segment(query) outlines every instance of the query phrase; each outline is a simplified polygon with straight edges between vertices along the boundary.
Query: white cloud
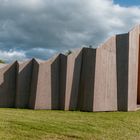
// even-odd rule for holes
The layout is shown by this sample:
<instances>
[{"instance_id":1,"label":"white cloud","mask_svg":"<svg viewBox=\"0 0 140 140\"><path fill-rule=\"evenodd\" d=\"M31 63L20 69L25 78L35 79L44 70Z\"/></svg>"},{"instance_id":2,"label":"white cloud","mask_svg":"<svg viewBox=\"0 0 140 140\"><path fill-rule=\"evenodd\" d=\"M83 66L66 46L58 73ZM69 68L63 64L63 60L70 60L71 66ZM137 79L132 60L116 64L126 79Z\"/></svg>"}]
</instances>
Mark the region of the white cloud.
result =
<instances>
[{"instance_id":1,"label":"white cloud","mask_svg":"<svg viewBox=\"0 0 140 140\"><path fill-rule=\"evenodd\" d=\"M0 51L0 59L6 62L12 62L16 60L20 60L27 59L25 53L22 51L15 51L9 50L11 51Z\"/></svg>"},{"instance_id":2,"label":"white cloud","mask_svg":"<svg viewBox=\"0 0 140 140\"><path fill-rule=\"evenodd\" d=\"M25 57L16 55L14 59L21 59L35 57L42 58L46 59L58 51L59 52L72 48L80 47L82 45L92 45L97 46L105 40L111 35L126 32L130 30L133 26L140 23L140 6L123 7L115 3L111 0L0 0L0 48L1 52L8 52L11 49L22 54L26 55ZM5 53L4 58L7 56L7 60L14 57L6 53ZM2 57L1 53L0 57Z\"/></svg>"}]
</instances>

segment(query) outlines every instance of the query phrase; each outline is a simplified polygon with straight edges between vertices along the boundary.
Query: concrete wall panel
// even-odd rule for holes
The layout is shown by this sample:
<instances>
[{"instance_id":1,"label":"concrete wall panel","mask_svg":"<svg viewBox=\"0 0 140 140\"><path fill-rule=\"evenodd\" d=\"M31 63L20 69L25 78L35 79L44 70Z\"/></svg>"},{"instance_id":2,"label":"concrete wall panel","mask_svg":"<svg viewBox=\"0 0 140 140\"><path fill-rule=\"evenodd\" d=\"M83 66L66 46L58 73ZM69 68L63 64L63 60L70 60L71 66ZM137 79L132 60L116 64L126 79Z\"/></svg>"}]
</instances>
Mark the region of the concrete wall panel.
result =
<instances>
[{"instance_id":1,"label":"concrete wall panel","mask_svg":"<svg viewBox=\"0 0 140 140\"><path fill-rule=\"evenodd\" d=\"M140 34L139 36L139 50L138 63L138 83L137 86L138 84L137 91L137 105L140 105Z\"/></svg>"},{"instance_id":2,"label":"concrete wall panel","mask_svg":"<svg viewBox=\"0 0 140 140\"><path fill-rule=\"evenodd\" d=\"M94 97L93 99L94 93L94 88L95 72L95 67L96 53L96 49L86 48L83 49L82 62L81 72L80 81L79 91L78 102L78 108L79 110L88 111L93 111L93 103Z\"/></svg>"},{"instance_id":3,"label":"concrete wall panel","mask_svg":"<svg viewBox=\"0 0 140 140\"><path fill-rule=\"evenodd\" d=\"M138 61L139 43L139 35L140 31L139 26L134 27L129 33L120 35L117 35L117 41L116 39L117 49L117 74L118 96L118 110L123 111L133 111L137 109L137 95L138 77Z\"/></svg>"},{"instance_id":4,"label":"concrete wall panel","mask_svg":"<svg viewBox=\"0 0 140 140\"><path fill-rule=\"evenodd\" d=\"M60 70L59 72L60 59L60 55L58 56L52 60L51 65L51 103L52 109L59 109L59 98L60 100L59 95L59 84L60 84L59 80L60 74L59 75Z\"/></svg>"},{"instance_id":5,"label":"concrete wall panel","mask_svg":"<svg viewBox=\"0 0 140 140\"><path fill-rule=\"evenodd\" d=\"M139 61L138 61L139 45L139 41L140 27L138 26L136 26L136 27L132 29L129 33L129 65L128 69L129 73L128 78L128 111L133 111L137 109L137 90L138 82L137 84L138 80L138 65Z\"/></svg>"},{"instance_id":6,"label":"concrete wall panel","mask_svg":"<svg viewBox=\"0 0 140 140\"><path fill-rule=\"evenodd\" d=\"M37 90L38 78L39 66L38 62L34 59L32 61L33 65L32 72L31 87L30 95L29 100L29 108L35 109L36 98Z\"/></svg>"},{"instance_id":7,"label":"concrete wall panel","mask_svg":"<svg viewBox=\"0 0 140 140\"><path fill-rule=\"evenodd\" d=\"M32 107L30 108L39 109L64 109L65 88L66 80L66 65L67 61L67 57L61 54L47 61L36 61L35 59L33 73L32 85L30 102Z\"/></svg>"},{"instance_id":8,"label":"concrete wall panel","mask_svg":"<svg viewBox=\"0 0 140 140\"><path fill-rule=\"evenodd\" d=\"M33 71L32 81L31 92L30 102L31 104L31 108L38 109L51 109L51 65L49 61L45 62L41 62L34 60Z\"/></svg>"},{"instance_id":9,"label":"concrete wall panel","mask_svg":"<svg viewBox=\"0 0 140 140\"><path fill-rule=\"evenodd\" d=\"M125 111L127 110L128 98L128 63L129 59L128 61L129 49L129 34L121 34L116 36L116 53L117 75L117 94L118 110L121 111Z\"/></svg>"},{"instance_id":10,"label":"concrete wall panel","mask_svg":"<svg viewBox=\"0 0 140 140\"><path fill-rule=\"evenodd\" d=\"M15 106L18 108L28 108L30 95L31 90L31 86L32 72L33 65L32 61L27 61L25 62L18 62L17 67L18 71L17 69L17 81L16 96L16 101Z\"/></svg>"},{"instance_id":11,"label":"concrete wall panel","mask_svg":"<svg viewBox=\"0 0 140 140\"><path fill-rule=\"evenodd\" d=\"M62 54L60 54L60 58L59 69L60 78L59 76L59 109L60 109L64 110L65 106L65 97L66 83L66 79L67 65L67 56L66 56Z\"/></svg>"},{"instance_id":12,"label":"concrete wall panel","mask_svg":"<svg viewBox=\"0 0 140 140\"><path fill-rule=\"evenodd\" d=\"M112 37L100 47L96 49L96 59L95 76L94 94L93 108L93 111L116 111L117 109L117 83L116 66L116 37Z\"/></svg>"},{"instance_id":13,"label":"concrete wall panel","mask_svg":"<svg viewBox=\"0 0 140 140\"><path fill-rule=\"evenodd\" d=\"M72 52L69 56L68 54L67 61L67 70L66 81L66 85L65 102L65 110L75 110L77 109L78 99L79 86L80 76L81 69L82 55L82 51L80 48L79 50Z\"/></svg>"},{"instance_id":14,"label":"concrete wall panel","mask_svg":"<svg viewBox=\"0 0 140 140\"><path fill-rule=\"evenodd\" d=\"M15 107L15 103L16 91L16 80L17 66L17 62L12 63L14 64L9 64L4 66L0 68L0 107Z\"/></svg>"}]
</instances>

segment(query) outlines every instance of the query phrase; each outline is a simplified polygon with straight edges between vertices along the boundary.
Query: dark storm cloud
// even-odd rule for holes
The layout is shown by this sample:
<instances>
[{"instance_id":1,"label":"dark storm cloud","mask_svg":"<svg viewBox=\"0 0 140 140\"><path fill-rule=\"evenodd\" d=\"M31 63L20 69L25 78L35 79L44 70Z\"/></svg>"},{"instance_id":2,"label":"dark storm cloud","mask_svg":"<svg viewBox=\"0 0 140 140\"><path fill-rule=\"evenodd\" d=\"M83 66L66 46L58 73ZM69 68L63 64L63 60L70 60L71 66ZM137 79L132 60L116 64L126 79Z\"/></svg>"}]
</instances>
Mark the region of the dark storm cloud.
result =
<instances>
[{"instance_id":1,"label":"dark storm cloud","mask_svg":"<svg viewBox=\"0 0 140 140\"><path fill-rule=\"evenodd\" d=\"M140 7L123 7L116 5L110 0L0 0L0 57L8 61L16 59L22 59L34 57L46 59L55 53L72 48L80 47L82 45L92 45L96 47L100 43L102 42L111 35L115 33L125 32L126 31L135 24L140 22Z\"/></svg>"}]
</instances>

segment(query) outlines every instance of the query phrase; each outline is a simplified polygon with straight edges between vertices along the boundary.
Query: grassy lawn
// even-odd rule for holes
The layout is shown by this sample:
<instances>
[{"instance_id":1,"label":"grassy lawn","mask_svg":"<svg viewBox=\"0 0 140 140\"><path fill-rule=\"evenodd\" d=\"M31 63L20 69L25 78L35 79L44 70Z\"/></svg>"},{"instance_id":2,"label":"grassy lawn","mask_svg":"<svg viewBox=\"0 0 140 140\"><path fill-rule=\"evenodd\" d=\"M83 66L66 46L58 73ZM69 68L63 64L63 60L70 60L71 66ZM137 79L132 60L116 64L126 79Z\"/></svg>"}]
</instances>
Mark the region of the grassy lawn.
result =
<instances>
[{"instance_id":1,"label":"grassy lawn","mask_svg":"<svg viewBox=\"0 0 140 140\"><path fill-rule=\"evenodd\" d=\"M139 140L140 138L140 111L136 112L105 112L99 113L79 112L57 111L44 111L46 110L41 111L37 111L21 109L0 109L0 139L5 140L5 139L20 140L27 140L34 139L32 140L58 139L62 140L64 139L69 140L73 139L94 140Z\"/></svg>"}]
</instances>

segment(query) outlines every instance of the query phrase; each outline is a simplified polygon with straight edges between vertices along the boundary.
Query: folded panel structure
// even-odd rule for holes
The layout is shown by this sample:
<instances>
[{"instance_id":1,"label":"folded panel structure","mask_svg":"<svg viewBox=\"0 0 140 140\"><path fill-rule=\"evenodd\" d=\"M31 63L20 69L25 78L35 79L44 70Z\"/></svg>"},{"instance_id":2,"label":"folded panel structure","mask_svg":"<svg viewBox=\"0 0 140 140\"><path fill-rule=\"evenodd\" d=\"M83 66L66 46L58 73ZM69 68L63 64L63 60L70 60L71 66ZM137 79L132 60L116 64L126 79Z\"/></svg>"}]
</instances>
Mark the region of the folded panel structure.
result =
<instances>
[{"instance_id":1,"label":"folded panel structure","mask_svg":"<svg viewBox=\"0 0 140 140\"><path fill-rule=\"evenodd\" d=\"M30 61L22 62L18 62L17 65L17 80L16 85L17 83L16 88L16 96L15 107L20 108L28 108L30 95L31 90L31 86L32 72L33 64L32 60Z\"/></svg>"},{"instance_id":2,"label":"folded panel structure","mask_svg":"<svg viewBox=\"0 0 140 140\"><path fill-rule=\"evenodd\" d=\"M117 99L118 109L119 111L123 111L127 110L128 98L128 65L129 49L129 35L128 33L126 34L121 34L116 36L116 59L117 75Z\"/></svg>"},{"instance_id":3,"label":"folded panel structure","mask_svg":"<svg viewBox=\"0 0 140 140\"><path fill-rule=\"evenodd\" d=\"M82 49L79 49L73 52L69 55L67 57L67 70L66 75L67 73L66 78L66 84L65 101L65 110L76 110L78 105L78 96L79 88L80 74L81 70L82 54Z\"/></svg>"},{"instance_id":4,"label":"folded panel structure","mask_svg":"<svg viewBox=\"0 0 140 140\"><path fill-rule=\"evenodd\" d=\"M138 25L139 26L135 26L129 33L129 56L128 61L129 59L128 68L128 75L129 73L128 78L128 104L127 111L135 111L137 108L137 94L138 78L138 64L140 63L138 59L139 59L139 40L140 30L140 26Z\"/></svg>"},{"instance_id":5,"label":"folded panel structure","mask_svg":"<svg viewBox=\"0 0 140 140\"><path fill-rule=\"evenodd\" d=\"M64 108L65 87L66 75L66 56L60 54L47 61L41 61L33 60L35 61L33 67L33 74L32 79L31 92L30 103L34 105L30 108L39 109L59 109Z\"/></svg>"},{"instance_id":6,"label":"folded panel structure","mask_svg":"<svg viewBox=\"0 0 140 140\"><path fill-rule=\"evenodd\" d=\"M4 65L1 67L0 68L0 107L15 107L15 103L16 91L16 82L17 66L17 62L15 62L11 64Z\"/></svg>"},{"instance_id":7,"label":"folded panel structure","mask_svg":"<svg viewBox=\"0 0 140 140\"><path fill-rule=\"evenodd\" d=\"M67 56L66 56L62 54L60 54L59 70L59 109L60 109L64 110L65 106L65 97L66 83L66 79L67 65Z\"/></svg>"},{"instance_id":8,"label":"folded panel structure","mask_svg":"<svg viewBox=\"0 0 140 140\"><path fill-rule=\"evenodd\" d=\"M109 39L103 44L96 48L82 48L75 50L71 53L67 55L61 54L55 56L46 61L42 60L34 59L28 61L20 62L15 62L11 64L0 64L0 107L32 108L33 109L53 109L70 110L93 111L135 111L140 104L140 26L137 26L127 33L114 36Z\"/></svg>"},{"instance_id":9,"label":"folded panel structure","mask_svg":"<svg viewBox=\"0 0 140 140\"><path fill-rule=\"evenodd\" d=\"M51 90L51 74L52 76L51 71L51 61L49 60L45 62L46 61L34 60L33 71L32 81L31 90L31 95L30 100L31 108L38 109L52 109L52 105L51 98L52 95Z\"/></svg>"},{"instance_id":10,"label":"folded panel structure","mask_svg":"<svg viewBox=\"0 0 140 140\"><path fill-rule=\"evenodd\" d=\"M82 61L81 71L80 76L79 93L78 98L78 109L84 111L93 111L94 94L94 89L95 73L95 69L96 53L96 49L88 48L83 48Z\"/></svg>"}]
</instances>

